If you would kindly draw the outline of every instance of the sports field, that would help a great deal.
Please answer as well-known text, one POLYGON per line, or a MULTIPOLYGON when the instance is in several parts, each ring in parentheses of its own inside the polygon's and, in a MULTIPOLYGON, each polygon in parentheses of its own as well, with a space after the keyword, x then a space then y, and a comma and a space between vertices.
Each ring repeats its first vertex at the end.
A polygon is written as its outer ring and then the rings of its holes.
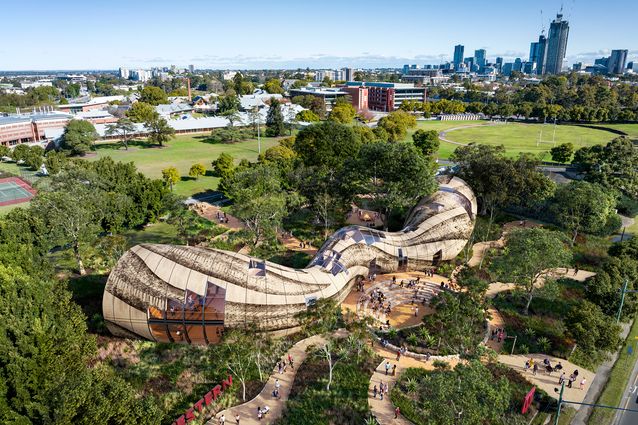
MULTIPOLYGON (((419 121, 416 129, 437 130, 448 142, 441 140, 438 158, 447 159, 460 144, 478 143, 493 145, 503 144, 506 148, 508 155, 514 156, 521 152, 527 152, 544 155, 543 159, 550 160, 549 150, 555 145, 570 142, 577 148, 599 144, 605 144, 619 135, 603 130, 579 126, 565 125, 541 124, 512 123, 502 124, 491 124, 487 121, 419 121)), ((600 127, 614 128, 625 132, 631 136, 638 137, 638 124, 621 124, 613 125, 601 124, 600 127)), ((414 131, 410 131, 405 140, 410 140, 414 131)))
MULTIPOLYGON (((111 156, 115 161, 128 162, 134 162, 139 171, 152 178, 161 178, 161 170, 173 166, 179 170, 182 180, 174 186, 175 193, 184 196, 189 196, 193 194, 216 189, 219 178, 211 176, 212 163, 223 151, 235 157, 237 163, 244 158, 254 162, 258 155, 258 143, 256 139, 229 144, 213 143, 204 135, 180 135, 168 142, 165 147, 161 148, 141 142, 130 145, 128 150, 124 150, 119 143, 101 143, 97 145, 97 155, 88 159, 95 160, 105 156, 111 156), (196 163, 203 163, 208 173, 197 180, 188 177, 188 172, 191 166, 196 163)), ((266 149, 277 144, 277 139, 271 138, 261 138, 261 145, 262 152, 266 149)))

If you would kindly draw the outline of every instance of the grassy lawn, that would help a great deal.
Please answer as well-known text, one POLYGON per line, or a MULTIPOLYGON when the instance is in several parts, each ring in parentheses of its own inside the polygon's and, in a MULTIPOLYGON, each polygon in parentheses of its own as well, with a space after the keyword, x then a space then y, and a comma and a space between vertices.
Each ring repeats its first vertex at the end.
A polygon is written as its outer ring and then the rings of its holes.
MULTIPOLYGON (((546 154, 542 159, 550 160, 549 151, 554 145, 552 142, 553 138, 554 128, 553 124, 535 124, 510 123, 449 131, 446 136, 449 140, 467 144, 474 142, 484 144, 495 145, 504 144, 508 153, 513 156, 521 152, 529 152, 535 154, 546 154), (543 142, 538 145, 541 129, 543 142)), ((571 142, 577 148, 599 144, 604 144, 617 137, 615 134, 601 130, 569 125, 557 125, 556 130, 555 141, 557 145, 563 143, 571 142)), ((447 151, 443 150, 441 154, 442 158, 447 151)), ((442 147, 449 144, 442 141, 442 147)))
POLYGON ((177 229, 174 225, 163 222, 157 222, 145 226, 143 230, 138 230, 134 229, 124 232, 123 235, 127 240, 129 247, 144 243, 173 244, 177 244, 181 242, 177 234, 177 229))
POLYGON ((630 137, 635 139, 638 138, 638 124, 601 124, 599 125, 608 128, 619 130, 625 132, 630 137))
MULTIPOLYGON (((181 135, 170 141, 164 149, 148 145, 144 142, 138 142, 130 146, 128 150, 124 150, 119 143, 101 143, 96 146, 97 156, 92 157, 88 160, 95 160, 105 156, 111 156, 115 161, 128 162, 134 162, 139 171, 152 178, 161 178, 161 170, 173 166, 178 169, 182 177, 182 181, 177 184, 174 189, 178 195, 187 196, 209 190, 216 190, 219 179, 211 175, 212 162, 223 152, 231 154, 238 163, 241 159, 256 160, 258 155, 258 144, 256 139, 239 142, 231 144, 212 143, 206 135, 181 135), (202 163, 208 170, 207 175, 201 177, 197 180, 188 177, 188 172, 191 166, 196 163, 202 163)), ((278 139, 272 138, 262 138, 261 143, 262 152, 266 149, 277 144, 278 139)))
MULTIPOLYGON (((625 389, 630 378, 634 363, 636 354, 629 355, 627 350, 630 345, 636 350, 636 339, 638 336, 638 321, 636 319, 625 342, 621 349, 620 354, 611 372, 605 388, 596 403, 613 406, 619 406, 622 402, 625 389)), ((615 416, 616 411, 608 409, 603 409, 599 408, 594 410, 588 421, 589 424, 602 425, 606 425, 611 424, 615 416)))

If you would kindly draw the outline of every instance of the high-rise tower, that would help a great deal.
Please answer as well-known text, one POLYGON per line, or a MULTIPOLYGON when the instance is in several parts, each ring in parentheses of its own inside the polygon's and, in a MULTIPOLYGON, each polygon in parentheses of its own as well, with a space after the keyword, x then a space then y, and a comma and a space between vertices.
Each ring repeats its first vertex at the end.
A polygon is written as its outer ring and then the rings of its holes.
POLYGON ((563 63, 565 57, 569 30, 569 25, 568 21, 564 20, 562 13, 559 13, 554 21, 550 25, 549 35, 547 45, 546 65, 544 68, 543 73, 548 74, 557 74, 561 72, 563 63))
POLYGON ((454 56, 453 61, 455 69, 462 63, 463 63, 464 55, 464 46, 462 45, 456 45, 454 49, 454 56))

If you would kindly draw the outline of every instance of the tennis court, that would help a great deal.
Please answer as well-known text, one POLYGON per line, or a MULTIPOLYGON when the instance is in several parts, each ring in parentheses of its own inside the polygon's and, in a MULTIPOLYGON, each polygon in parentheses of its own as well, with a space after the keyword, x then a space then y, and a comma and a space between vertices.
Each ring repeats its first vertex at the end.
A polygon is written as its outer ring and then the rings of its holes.
POLYGON ((16 204, 29 201, 34 196, 36 192, 27 182, 17 177, 0 178, 0 206, 16 204))

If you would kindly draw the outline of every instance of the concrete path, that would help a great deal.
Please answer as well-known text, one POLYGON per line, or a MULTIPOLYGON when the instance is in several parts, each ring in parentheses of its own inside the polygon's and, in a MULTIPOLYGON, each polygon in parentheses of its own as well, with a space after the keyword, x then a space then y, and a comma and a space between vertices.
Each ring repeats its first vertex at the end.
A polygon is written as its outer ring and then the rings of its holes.
POLYGON ((289 366, 284 373, 280 374, 275 369, 261 392, 253 399, 243 404, 219 412, 206 423, 208 425, 218 425, 220 416, 225 415, 226 424, 235 424, 235 415, 240 414, 240 424, 245 425, 267 425, 274 422, 281 416, 287 400, 298 369, 305 360, 308 354, 306 350, 309 346, 323 344, 326 340, 320 335, 316 335, 298 342, 285 354, 281 357, 287 359, 289 353, 292 357, 296 368, 292 369, 289 366), (260 421, 257 418, 257 408, 270 407, 269 413, 260 421), (275 399, 272 395, 277 378, 280 384, 280 399, 275 399))
POLYGON ((558 399, 559 394, 554 391, 554 388, 559 388, 558 380, 561 374, 557 370, 550 375, 546 373, 543 364, 543 359, 548 358, 554 367, 560 360, 567 380, 574 370, 578 370, 578 376, 571 389, 565 386, 564 399, 569 401, 582 402, 596 374, 566 360, 551 356, 547 356, 541 353, 536 354, 518 355, 499 355, 498 360, 501 363, 506 365, 520 373, 524 378, 534 385, 543 390, 551 397, 558 399), (531 370, 525 371, 525 362, 531 358, 539 365, 538 373, 534 376, 531 370), (580 382, 584 377, 586 380, 583 391, 580 388, 580 382))
POLYGON ((286 235, 280 233, 277 237, 280 242, 284 245, 287 250, 297 252, 303 252, 313 256, 317 253, 318 249, 310 245, 308 241, 302 249, 301 244, 301 240, 293 236, 286 234, 286 235))
POLYGON ((427 276, 422 272, 399 272, 379 275, 374 282, 365 279, 363 292, 353 288, 341 305, 343 311, 350 311, 360 317, 372 317, 377 325, 384 325, 388 319, 390 326, 399 329, 415 326, 421 323, 424 316, 434 312, 429 306, 429 301, 441 291, 440 283, 447 283, 449 279, 439 275, 427 276), (374 310, 370 295, 374 289, 381 291, 385 297, 384 306, 391 305, 391 311, 389 315, 378 309, 374 310), (419 283, 410 288, 407 287, 408 281, 420 279, 419 283), (392 277, 396 277, 396 284, 392 283, 392 277), (404 287, 400 285, 404 280, 404 287), (418 309, 415 316, 415 307, 418 309))

